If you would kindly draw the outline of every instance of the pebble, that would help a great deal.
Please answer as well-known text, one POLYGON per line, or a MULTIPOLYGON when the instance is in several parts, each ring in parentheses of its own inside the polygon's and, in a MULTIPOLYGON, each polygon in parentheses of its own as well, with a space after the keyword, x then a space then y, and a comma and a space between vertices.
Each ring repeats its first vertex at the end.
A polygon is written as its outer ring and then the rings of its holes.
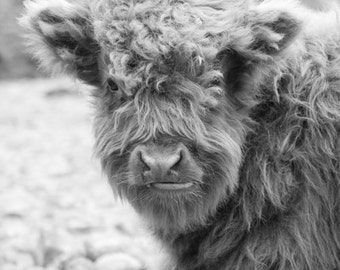
POLYGON ((143 269, 143 266, 141 262, 135 258, 128 254, 122 253, 117 253, 115 254, 108 254, 101 257, 96 261, 95 266, 95 270, 139 270, 143 269))
POLYGON ((87 253, 93 258, 98 258, 110 253, 115 253, 119 252, 123 250, 127 250, 131 242, 131 238, 123 235, 113 233, 109 233, 103 234, 104 233, 99 233, 95 235, 94 236, 93 234, 91 238, 89 238, 87 243, 86 244, 87 253))
POLYGON ((34 260, 31 254, 22 253, 9 250, 1 253, 0 265, 0 269, 12 268, 17 269, 29 269, 29 268, 34 266, 34 260))
POLYGON ((62 270, 95 270, 95 268, 93 262, 86 258, 80 257, 76 257, 78 258, 74 258, 66 262, 62 268, 62 270))

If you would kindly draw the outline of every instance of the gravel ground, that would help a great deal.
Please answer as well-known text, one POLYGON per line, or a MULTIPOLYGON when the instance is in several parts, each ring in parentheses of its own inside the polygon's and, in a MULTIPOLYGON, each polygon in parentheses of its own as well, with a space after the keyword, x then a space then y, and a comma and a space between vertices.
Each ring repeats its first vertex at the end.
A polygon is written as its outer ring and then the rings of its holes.
POLYGON ((145 227, 130 208, 114 200, 108 184, 100 172, 98 163, 92 156, 91 106, 87 97, 88 90, 65 79, 0 82, 0 248, 0 270, 40 270, 44 269, 79 270, 130 270, 143 269, 147 264, 149 269, 159 270, 156 259, 160 256, 160 249, 146 232, 145 227))

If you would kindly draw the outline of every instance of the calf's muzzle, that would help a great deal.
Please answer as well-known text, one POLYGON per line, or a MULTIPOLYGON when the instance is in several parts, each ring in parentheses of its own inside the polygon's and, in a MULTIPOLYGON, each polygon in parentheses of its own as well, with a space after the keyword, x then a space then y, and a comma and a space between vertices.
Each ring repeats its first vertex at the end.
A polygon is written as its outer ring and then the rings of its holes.
POLYGON ((201 170, 197 165, 186 146, 181 143, 169 146, 155 145, 156 144, 139 145, 132 151, 129 162, 129 169, 136 177, 137 184, 164 190, 175 190, 184 189, 192 187, 195 183, 199 182, 202 176, 201 170))

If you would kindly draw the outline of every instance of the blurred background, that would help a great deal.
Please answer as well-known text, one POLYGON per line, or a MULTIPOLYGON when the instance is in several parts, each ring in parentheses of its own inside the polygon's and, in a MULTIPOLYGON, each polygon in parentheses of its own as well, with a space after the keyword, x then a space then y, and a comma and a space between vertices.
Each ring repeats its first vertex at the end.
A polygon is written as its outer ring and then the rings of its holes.
POLYGON ((22 37, 23 32, 17 24, 17 19, 20 15, 22 11, 22 6, 23 0, 1 0, 0 3, 0 79, 32 78, 41 75, 36 70, 33 61, 25 55, 22 37))
POLYGON ((148 263, 153 269, 159 250, 144 229, 144 225, 135 215, 132 209, 114 200, 111 190, 105 178, 101 174, 98 162, 92 156, 93 137, 91 128, 92 112, 88 96, 89 89, 66 78, 49 79, 36 69, 34 61, 24 53, 23 31, 17 24, 16 18, 21 15, 23 7, 22 0, 0 0, 0 270, 40 270, 44 269, 57 270, 132 270, 143 269, 148 263))

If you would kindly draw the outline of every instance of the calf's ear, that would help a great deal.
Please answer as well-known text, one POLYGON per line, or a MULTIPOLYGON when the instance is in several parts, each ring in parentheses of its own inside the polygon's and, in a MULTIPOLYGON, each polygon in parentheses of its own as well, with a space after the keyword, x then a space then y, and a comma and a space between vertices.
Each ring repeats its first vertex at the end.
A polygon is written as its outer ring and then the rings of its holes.
POLYGON ((255 95, 260 84, 266 81, 266 77, 272 72, 273 65, 269 64, 279 61, 285 57, 285 53, 300 31, 300 23, 289 14, 284 12, 270 12, 262 14, 255 12, 250 20, 252 37, 247 46, 240 48, 229 48, 216 55, 222 64, 222 66, 227 94, 239 109, 249 109, 256 104, 255 95))
POLYGON ((96 85, 100 83, 100 77, 98 60, 100 48, 93 35, 93 26, 89 14, 89 9, 82 0, 70 2, 66 0, 34 0, 25 2, 25 13, 19 21, 22 26, 26 29, 28 45, 33 55, 39 62, 42 68, 53 73, 64 73, 73 75, 85 82, 89 84, 96 85))
POLYGON ((250 52, 252 52, 256 56, 257 52, 260 56, 262 52, 262 54, 270 56, 275 56, 279 54, 284 52, 294 40, 300 31, 301 26, 300 22, 287 12, 269 11, 265 11, 261 12, 256 12, 252 19, 252 27, 253 40, 249 47, 250 52))

